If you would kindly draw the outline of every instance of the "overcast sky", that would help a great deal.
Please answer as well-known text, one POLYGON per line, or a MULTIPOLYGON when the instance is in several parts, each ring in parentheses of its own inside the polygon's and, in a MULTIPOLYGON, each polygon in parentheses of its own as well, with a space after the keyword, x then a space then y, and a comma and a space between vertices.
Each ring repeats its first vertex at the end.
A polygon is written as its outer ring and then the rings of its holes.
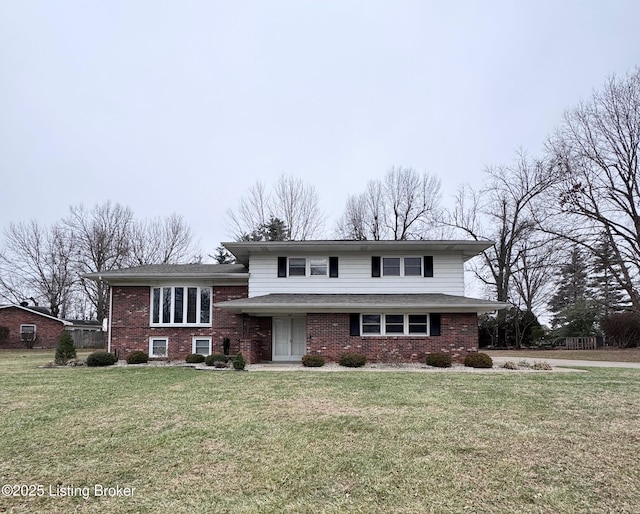
POLYGON ((110 200, 131 207, 138 218, 181 213, 198 236, 203 253, 212 253, 219 242, 231 239, 224 215, 257 179, 272 184, 283 172, 301 178, 315 186, 327 216, 327 238, 349 195, 361 192, 369 179, 380 178, 392 165, 410 167, 440 176, 446 204, 462 182, 479 183, 484 167, 510 162, 520 146, 533 157, 541 154, 545 138, 561 120, 562 112, 588 97, 612 74, 624 74, 640 63, 640 4, 637 0, 429 1, 319 1, 0 0, 0 231, 11 221, 55 222, 66 216, 69 206, 83 203, 88 207, 110 200))

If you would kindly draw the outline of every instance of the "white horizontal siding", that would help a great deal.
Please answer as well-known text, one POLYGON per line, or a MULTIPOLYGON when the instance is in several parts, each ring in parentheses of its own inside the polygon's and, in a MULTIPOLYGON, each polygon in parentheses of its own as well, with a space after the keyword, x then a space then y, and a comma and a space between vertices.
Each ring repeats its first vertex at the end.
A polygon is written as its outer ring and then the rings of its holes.
MULTIPOLYGON (((463 256, 458 254, 433 254, 434 266, 434 277, 371 277, 371 254, 363 255, 339 255, 339 278, 312 276, 277 278, 277 255, 252 255, 250 259, 249 297, 278 293, 331 294, 360 294, 441 293, 455 295, 464 295, 464 287, 463 256)), ((386 253, 382 257, 422 257, 422 255, 392 254, 386 253)), ((290 257, 314 257, 311 255, 290 255, 290 257)))

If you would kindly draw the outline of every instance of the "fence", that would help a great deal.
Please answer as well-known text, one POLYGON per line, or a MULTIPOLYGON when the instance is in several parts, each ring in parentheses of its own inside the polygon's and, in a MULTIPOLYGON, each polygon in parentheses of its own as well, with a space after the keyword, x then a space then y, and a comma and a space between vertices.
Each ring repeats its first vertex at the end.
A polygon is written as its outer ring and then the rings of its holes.
POLYGON ((104 348, 105 346, 106 333, 101 331, 91 330, 70 330, 71 334, 76 348, 104 348))
POLYGON ((595 350, 597 347, 597 337, 566 337, 565 340, 565 345, 566 349, 571 350, 595 350))

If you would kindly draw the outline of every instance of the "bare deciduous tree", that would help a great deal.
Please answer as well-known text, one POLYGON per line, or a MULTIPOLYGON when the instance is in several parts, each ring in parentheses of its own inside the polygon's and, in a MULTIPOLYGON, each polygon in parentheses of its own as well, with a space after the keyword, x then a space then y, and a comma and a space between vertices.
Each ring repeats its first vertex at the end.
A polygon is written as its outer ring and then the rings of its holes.
POLYGON ((321 233, 324 221, 319 205, 319 198, 314 187, 305 183, 300 179, 283 174, 273 187, 271 192, 259 181, 249 189, 247 194, 241 198, 237 211, 228 210, 227 214, 233 235, 236 240, 240 240, 268 225, 272 219, 278 219, 283 221, 288 230, 287 239, 292 240, 307 240, 317 238, 321 233))
POLYGON ((301 179, 283 174, 275 185, 272 203, 272 217, 283 220, 289 231, 289 239, 294 240, 306 240, 318 238, 323 226, 323 219, 319 204, 319 199, 315 187, 304 183, 301 179))
POLYGON ((13 303, 20 303, 28 298, 37 303, 42 302, 46 304, 54 317, 64 316, 75 280, 72 262, 75 243, 73 234, 60 225, 45 227, 34 221, 27 223, 11 223, 5 233, 5 251, 0 257, 0 295, 13 303))
POLYGON ((563 122, 548 142, 548 152, 562 178, 555 190, 555 201, 548 206, 557 213, 553 225, 547 225, 547 229, 592 251, 598 241, 606 243, 612 252, 612 265, 610 271, 629 296, 635 311, 640 313, 640 175, 638 165, 640 138, 640 67, 622 78, 612 76, 600 91, 595 92, 590 100, 565 113, 563 122))
POLYGON ((196 253, 193 247, 193 233, 181 215, 174 213, 167 217, 147 219, 131 224, 131 235, 129 263, 133 266, 151 264, 172 264, 188 262, 193 260, 196 253))
POLYGON ((412 168, 393 167, 385 175, 384 179, 369 181, 365 192, 359 195, 349 197, 344 213, 338 222, 337 229, 339 236, 345 239, 400 240, 425 238, 432 232, 439 218, 440 182, 436 177, 426 173, 420 174, 412 168))
MULTIPOLYGON (((95 206, 90 212, 81 205, 71 207, 69 216, 63 222, 72 230, 76 238, 76 247, 75 262, 77 270, 80 275, 87 273, 117 269, 125 266, 131 253, 130 241, 133 216, 131 209, 108 201, 104 204, 95 206)), ((97 319, 101 322, 108 314, 108 287, 103 283, 90 280, 82 280, 81 284, 85 292, 95 308, 97 319)))
POLYGON ((250 233, 268 222, 271 210, 270 207, 270 198, 263 183, 258 180, 253 186, 249 188, 247 194, 241 197, 237 210, 227 209, 227 215, 233 236, 237 240, 241 240, 244 235, 250 233))
MULTIPOLYGON (((532 308, 544 284, 543 264, 549 260, 548 249, 543 242, 542 236, 537 231, 533 213, 538 199, 553 183, 553 176, 548 166, 542 162, 530 162, 524 153, 520 151, 514 165, 486 169, 487 182, 481 191, 474 191, 466 187, 461 189, 456 200, 456 205, 450 216, 450 224, 475 240, 492 240, 494 245, 482 253, 482 265, 474 270, 477 277, 484 285, 490 288, 498 301, 510 302, 516 305, 522 301, 528 308, 532 308)), ((498 345, 504 344, 505 333, 498 332, 498 345)), ((497 315, 504 318, 505 313, 501 312, 497 315)))

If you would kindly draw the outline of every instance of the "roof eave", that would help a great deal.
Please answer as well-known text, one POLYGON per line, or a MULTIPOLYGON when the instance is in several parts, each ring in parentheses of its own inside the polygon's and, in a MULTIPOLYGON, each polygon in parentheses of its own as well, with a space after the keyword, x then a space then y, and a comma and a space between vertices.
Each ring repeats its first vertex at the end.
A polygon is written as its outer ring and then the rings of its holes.
POLYGON ((484 313, 493 312, 507 307, 507 304, 497 302, 490 304, 485 303, 479 304, 468 304, 463 306, 454 304, 424 303, 408 303, 400 305, 396 303, 372 305, 368 303, 337 303, 333 304, 319 303, 296 304, 292 303, 272 303, 263 305, 240 302, 236 300, 232 302, 223 302, 215 304, 215 306, 231 312, 260 316, 287 314, 322 313, 372 312, 431 311, 441 313, 484 313))
POLYGON ((141 283, 162 282, 166 282, 180 280, 199 280, 247 282, 249 278, 249 273, 216 273, 212 274, 192 273, 167 273, 120 275, 110 275, 106 273, 92 273, 83 275, 83 278, 104 282, 111 285, 132 285, 141 283))
POLYGON ((239 263, 247 265, 251 254, 263 253, 308 251, 315 252, 378 252, 388 250, 409 249, 413 248, 428 251, 462 254, 467 260, 479 254, 483 251, 491 247, 494 243, 488 240, 409 240, 397 241, 393 240, 377 241, 370 241, 312 240, 310 241, 225 242, 221 244, 234 255, 239 263))

